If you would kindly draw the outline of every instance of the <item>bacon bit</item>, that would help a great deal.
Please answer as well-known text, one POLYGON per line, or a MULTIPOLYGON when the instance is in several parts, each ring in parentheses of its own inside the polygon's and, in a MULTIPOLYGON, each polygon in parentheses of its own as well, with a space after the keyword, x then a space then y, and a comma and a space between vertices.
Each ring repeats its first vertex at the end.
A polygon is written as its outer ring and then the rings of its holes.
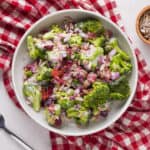
POLYGON ((56 69, 53 69, 51 73, 52 76, 54 77, 55 81, 59 83, 59 84, 63 84, 64 82, 65 81, 60 78, 61 77, 62 77, 64 73, 64 71, 56 69))
POLYGON ((51 74, 54 78, 62 76, 63 72, 62 71, 57 69, 53 69, 51 72, 51 74))
POLYGON ((59 84, 63 84, 64 82, 64 80, 58 77, 55 77, 55 79, 59 84))
POLYGON ((53 113, 55 110, 55 105, 53 104, 51 104, 48 108, 49 111, 53 113))
POLYGON ((88 37, 88 35, 82 32, 79 32, 79 35, 84 38, 87 39, 88 37))
POLYGON ((96 34, 91 32, 88 32, 87 35, 88 39, 92 39, 96 37, 96 34))
POLYGON ((92 83, 96 80, 97 76, 96 74, 91 72, 91 73, 88 74, 87 79, 88 81, 92 83))
POLYGON ((67 33, 64 39, 64 42, 70 41, 69 40, 71 37, 72 33, 68 33, 68 35, 67 33))
POLYGON ((43 101, 47 100, 52 93, 52 87, 42 87, 41 94, 42 92, 42 99, 43 101))

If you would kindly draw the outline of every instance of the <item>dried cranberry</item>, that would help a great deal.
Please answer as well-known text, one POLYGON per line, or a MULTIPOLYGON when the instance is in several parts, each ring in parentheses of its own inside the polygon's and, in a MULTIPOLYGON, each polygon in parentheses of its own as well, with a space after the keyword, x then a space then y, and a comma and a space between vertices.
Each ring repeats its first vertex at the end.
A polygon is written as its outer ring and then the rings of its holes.
POLYGON ((36 72, 37 66, 37 62, 33 62, 32 64, 28 64, 27 67, 26 65, 24 69, 27 70, 29 70, 33 72, 33 73, 36 72))
POLYGON ((50 45, 45 45, 44 48, 45 49, 51 50, 53 47, 53 45, 52 45, 48 44, 50 45))
POLYGON ((101 111, 100 114, 101 116, 106 117, 107 117, 108 113, 108 111, 106 109, 105 111, 101 111))
POLYGON ((49 31, 48 29, 45 29, 40 32, 42 34, 43 34, 49 31))
POLYGON ((106 30, 104 34, 107 39, 111 38, 113 35, 112 31, 111 30, 107 30, 107 32, 106 30))
POLYGON ((54 126, 56 127, 60 127, 62 123, 62 121, 60 117, 59 118, 55 120, 55 125, 54 126))

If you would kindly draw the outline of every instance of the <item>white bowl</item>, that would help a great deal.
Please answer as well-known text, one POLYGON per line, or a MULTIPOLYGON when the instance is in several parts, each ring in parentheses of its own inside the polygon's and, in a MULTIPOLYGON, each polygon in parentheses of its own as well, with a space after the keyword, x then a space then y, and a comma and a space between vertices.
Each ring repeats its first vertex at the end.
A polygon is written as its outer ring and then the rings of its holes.
POLYGON ((49 130, 63 135, 76 136, 86 135, 100 131, 108 127, 118 119, 127 109, 133 98, 136 89, 137 81, 137 66, 136 57, 131 47, 127 37, 125 35, 114 23, 110 21, 106 18, 97 13, 92 12, 83 10, 76 9, 73 9, 69 10, 59 11, 55 13, 53 13, 44 17, 38 21, 33 25, 30 28, 24 35, 20 41, 15 52, 12 65, 12 77, 14 89, 19 102, 20 103, 22 107, 29 116, 39 124, 49 130), (41 31, 42 30, 48 28, 51 24, 56 23, 60 23, 60 25, 66 16, 70 16, 74 20, 76 21, 81 20, 85 18, 95 18, 101 20, 101 21, 105 28, 110 30, 114 33, 112 34, 117 38, 122 49, 123 49, 129 54, 132 59, 132 63, 133 67, 132 73, 130 77, 131 94, 129 98, 125 101, 121 102, 114 102, 111 106, 111 110, 109 113, 108 117, 99 121, 95 123, 91 123, 88 127, 84 128, 80 128, 73 123, 67 123, 61 128, 56 128, 48 125, 45 119, 43 112, 38 113, 33 110, 30 106, 28 106, 22 92, 23 82, 23 67, 31 61, 29 57, 27 52, 26 37, 30 34, 35 35, 41 31))

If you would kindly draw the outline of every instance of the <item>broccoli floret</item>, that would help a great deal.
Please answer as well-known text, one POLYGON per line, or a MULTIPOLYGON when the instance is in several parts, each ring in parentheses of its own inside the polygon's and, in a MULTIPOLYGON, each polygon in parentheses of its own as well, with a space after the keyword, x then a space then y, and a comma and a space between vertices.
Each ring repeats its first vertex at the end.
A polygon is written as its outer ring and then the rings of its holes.
POLYGON ((72 82, 72 84, 71 84, 73 88, 76 88, 79 84, 80 86, 80 81, 76 79, 73 79, 72 82))
POLYGON ((127 73, 131 71, 132 67, 132 64, 130 62, 123 60, 120 54, 118 54, 114 56, 113 57, 110 64, 110 68, 112 71, 119 72, 121 74, 127 73))
POLYGON ((32 36, 30 34, 27 38, 27 45, 29 53, 29 56, 33 59, 41 58, 41 59, 45 58, 45 55, 44 51, 42 51, 36 47, 32 36))
POLYGON ((95 60, 96 60, 96 58, 102 55, 103 55, 104 51, 102 47, 95 47, 92 51, 88 52, 90 51, 86 51, 85 55, 84 53, 79 53, 79 57, 78 57, 81 61, 86 60, 91 62, 95 60), (90 56, 89 54, 90 52, 90 56))
POLYGON ((88 123, 90 118, 90 114, 89 110, 82 106, 79 108, 72 107, 67 110, 67 115, 69 118, 73 118, 76 122, 77 124, 82 125, 87 125, 87 123, 88 123))
POLYGON ((33 74, 31 70, 26 70, 28 69, 24 70, 24 73, 27 78, 31 77, 33 74))
POLYGON ((49 81, 51 77, 51 71, 52 69, 45 66, 43 66, 39 68, 38 72, 36 77, 37 81, 44 81, 42 80, 46 81, 49 81))
POLYGON ((86 51, 86 53, 80 53, 79 56, 79 60, 82 61, 80 62, 84 64, 84 61, 87 61, 88 63, 88 68, 91 69, 95 70, 96 66, 97 68, 98 58, 99 56, 103 55, 104 51, 102 47, 95 47, 94 49, 89 52, 90 51, 86 51))
POLYGON ((126 73, 130 72, 132 68, 132 67, 131 63, 125 61, 121 61, 120 63, 122 67, 123 67, 121 72, 126 73))
POLYGON ((89 65, 91 65, 91 69, 95 70, 96 66, 97 68, 98 59, 97 58, 102 55, 103 55, 104 51, 103 52, 103 48, 99 47, 96 47, 96 50, 92 52, 94 53, 89 57, 88 62, 89 60, 89 65))
POLYGON ((132 64, 130 62, 130 58, 128 54, 122 50, 120 48, 118 44, 117 39, 113 38, 113 40, 112 38, 109 44, 114 48, 112 49, 116 50, 116 55, 112 57, 111 64, 110 63, 110 68, 112 71, 116 71, 120 73, 121 74, 127 73, 131 71, 132 67, 132 64))
POLYGON ((131 60, 130 59, 129 55, 124 51, 121 49, 120 48, 118 44, 118 42, 116 38, 114 38, 110 40, 110 44, 113 48, 114 49, 116 50, 119 55, 120 53, 121 58, 127 61, 131 60))
POLYGON ((102 47, 104 44, 105 40, 104 36, 100 36, 102 37, 93 38, 95 39, 90 40, 90 44, 91 42, 94 46, 98 47, 102 47))
POLYGON ((112 49, 113 51, 113 46, 109 43, 111 42, 106 41, 108 42, 105 42, 104 49, 105 54, 108 54, 112 49))
POLYGON ((81 54, 79 52, 75 52, 72 54, 72 58, 76 60, 80 60, 81 58, 81 54))
POLYGON ((48 51, 46 52, 47 58, 47 60, 53 63, 57 63, 55 62, 58 61, 60 57, 60 52, 58 51, 48 51))
POLYGON ((78 109, 74 107, 69 107, 71 108, 67 109, 67 117, 70 118, 76 118, 78 115, 79 114, 79 110, 78 109))
POLYGON ((23 88, 23 92, 24 94, 28 99, 31 103, 33 107, 33 108, 35 111, 39 111, 41 106, 41 87, 37 85, 34 85, 30 83, 26 82, 24 82, 23 88))
POLYGON ((113 100, 123 100, 128 98, 130 94, 130 88, 127 78, 121 78, 121 80, 115 81, 118 83, 114 84, 111 84, 110 87, 110 93, 111 91, 110 95, 110 99, 113 100))
POLYGON ((57 101, 59 105, 60 103, 60 105, 63 109, 67 109, 73 106, 74 105, 74 101, 70 100, 69 96, 73 95, 71 94, 72 93, 68 94, 64 92, 57 92, 56 95, 57 101))
POLYGON ((57 33, 61 33, 64 31, 58 26, 60 25, 52 25, 51 28, 51 30, 43 35, 43 39, 50 40, 48 39, 53 39, 57 33))
POLYGON ((110 93, 110 99, 113 100, 123 100, 124 98, 124 97, 121 93, 113 92, 114 93, 110 93))
POLYGON ((104 27, 103 26, 99 20, 90 19, 90 20, 83 21, 78 23, 77 26, 83 30, 85 32, 100 33, 102 33, 104 31, 104 27))
POLYGON ((74 104, 72 100, 63 98, 62 99, 58 99, 58 104, 60 104, 63 109, 67 109, 73 106, 74 104))
POLYGON ((92 60, 93 61, 98 57, 102 55, 103 55, 103 51, 104 53, 103 48, 99 47, 96 47, 95 52, 94 50, 92 54, 89 58, 89 60, 92 60))
POLYGON ((68 42, 71 46, 75 45, 80 46, 82 43, 82 37, 78 35, 75 35, 71 36, 71 37, 68 42))
POLYGON ((106 102, 109 98, 110 91, 109 87, 107 83, 100 82, 96 82, 93 84, 93 88, 90 93, 85 96, 84 97, 84 106, 92 108, 90 107, 98 107, 98 106, 103 104, 106 103, 106 102))

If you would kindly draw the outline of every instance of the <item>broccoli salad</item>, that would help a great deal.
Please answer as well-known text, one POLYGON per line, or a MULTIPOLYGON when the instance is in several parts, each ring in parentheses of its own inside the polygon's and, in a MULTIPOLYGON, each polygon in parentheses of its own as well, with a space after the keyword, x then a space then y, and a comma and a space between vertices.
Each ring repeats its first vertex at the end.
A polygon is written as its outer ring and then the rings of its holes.
POLYGON ((107 117, 110 109, 110 104, 115 101, 122 101, 127 99, 130 95, 129 78, 132 68, 131 60, 128 54, 119 47, 117 39, 113 36, 112 32, 106 29, 99 20, 89 19, 77 22, 74 22, 70 19, 66 19, 61 25, 55 24, 51 25, 50 28, 45 31, 40 32, 37 36, 27 35, 27 48, 30 59, 31 58, 32 62, 24 67, 24 77, 23 92, 27 102, 37 112, 44 109, 44 114, 48 124, 58 128, 63 124, 64 120, 73 120, 77 125, 84 126, 88 125, 88 124, 101 118, 107 117))

